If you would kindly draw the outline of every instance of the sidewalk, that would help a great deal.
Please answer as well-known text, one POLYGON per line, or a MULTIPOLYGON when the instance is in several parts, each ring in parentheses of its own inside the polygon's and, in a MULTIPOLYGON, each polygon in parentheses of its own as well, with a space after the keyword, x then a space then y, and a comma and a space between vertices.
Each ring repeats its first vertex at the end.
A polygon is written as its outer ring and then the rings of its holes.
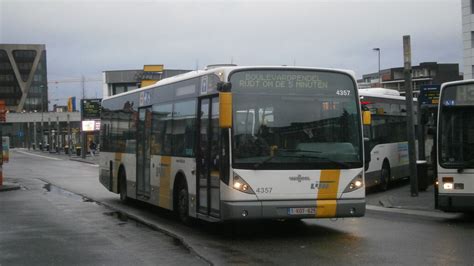
POLYGON ((375 191, 368 193, 366 198, 367 202, 367 205, 377 206, 386 208, 409 209, 413 210, 434 211, 439 212, 434 207, 434 186, 432 185, 429 186, 426 191, 419 191, 418 196, 416 197, 412 197, 410 191, 410 185, 409 180, 403 180, 396 184, 388 190, 384 192, 375 191))
POLYGON ((30 149, 30 150, 26 149, 22 148, 24 149, 19 149, 25 151, 37 154, 47 156, 64 159, 69 159, 69 160, 98 165, 99 163, 99 153, 96 153, 95 156, 91 156, 90 153, 86 154, 86 158, 82 158, 81 156, 77 156, 76 153, 69 155, 64 153, 63 151, 59 153, 53 152, 43 151, 30 149))

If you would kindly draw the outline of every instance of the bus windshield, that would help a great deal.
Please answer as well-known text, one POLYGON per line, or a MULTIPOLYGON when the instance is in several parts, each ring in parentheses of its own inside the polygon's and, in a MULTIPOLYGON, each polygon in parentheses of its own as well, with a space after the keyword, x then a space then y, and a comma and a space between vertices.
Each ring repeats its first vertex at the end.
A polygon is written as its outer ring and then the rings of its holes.
POLYGON ((233 126, 233 168, 253 169, 333 169, 362 167, 361 129, 357 95, 353 79, 347 74, 325 71, 293 70, 249 70, 232 73, 230 80, 232 84, 234 121, 233 126))
POLYGON ((449 86, 444 88, 441 96, 440 125, 439 131, 440 145, 440 165, 446 168, 474 168, 474 84, 468 85, 459 85, 449 86))

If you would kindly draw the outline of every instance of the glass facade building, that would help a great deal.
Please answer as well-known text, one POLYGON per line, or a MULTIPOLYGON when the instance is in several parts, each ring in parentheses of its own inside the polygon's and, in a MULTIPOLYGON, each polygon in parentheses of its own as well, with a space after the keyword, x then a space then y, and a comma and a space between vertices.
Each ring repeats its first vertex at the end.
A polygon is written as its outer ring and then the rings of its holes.
POLYGON ((47 111, 48 102, 47 79, 47 72, 46 51, 44 45, 5 44, 0 44, 0 99, 4 100, 9 111, 12 112, 36 112, 47 111))

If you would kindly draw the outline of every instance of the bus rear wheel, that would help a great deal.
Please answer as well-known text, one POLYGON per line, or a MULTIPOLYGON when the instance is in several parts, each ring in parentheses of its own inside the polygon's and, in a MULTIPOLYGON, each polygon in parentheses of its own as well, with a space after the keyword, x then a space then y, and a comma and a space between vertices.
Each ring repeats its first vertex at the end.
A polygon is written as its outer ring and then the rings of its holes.
POLYGON ((119 172, 119 187, 120 199, 122 202, 126 202, 128 198, 127 193, 127 189, 126 176, 125 172, 122 167, 119 172))
POLYGON ((387 162, 384 162, 381 171, 380 178, 381 180, 380 185, 380 189, 381 191, 385 191, 388 190, 390 183, 390 168, 387 162))

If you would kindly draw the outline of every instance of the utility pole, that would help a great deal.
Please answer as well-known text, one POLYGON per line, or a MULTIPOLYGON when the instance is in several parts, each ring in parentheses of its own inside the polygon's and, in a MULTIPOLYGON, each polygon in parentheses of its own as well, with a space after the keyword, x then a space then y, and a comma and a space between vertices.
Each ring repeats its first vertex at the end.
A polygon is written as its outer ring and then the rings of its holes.
POLYGON ((416 158, 415 135, 414 124, 413 101, 412 83, 411 76, 411 44, 409 35, 405 35, 403 38, 404 64, 405 91, 406 93, 407 120, 408 147, 409 158, 410 172, 410 179, 411 197, 418 197, 418 182, 417 171, 416 158))
POLYGON ((69 148, 69 152, 68 154, 70 158, 73 151, 73 149, 71 139, 71 134, 70 119, 70 115, 68 112, 67 117, 67 131, 68 137, 67 144, 69 148))
POLYGON ((380 48, 373 48, 374 51, 378 52, 378 79, 379 87, 382 87, 381 75, 380 68, 380 62, 381 52, 380 48))
POLYGON ((82 87, 82 91, 81 110, 81 140, 82 144, 81 153, 81 158, 85 159, 86 158, 87 146, 87 137, 86 132, 83 131, 82 126, 82 122, 83 116, 82 118, 84 104, 85 98, 85 79, 83 75, 82 76, 81 81, 82 87))

